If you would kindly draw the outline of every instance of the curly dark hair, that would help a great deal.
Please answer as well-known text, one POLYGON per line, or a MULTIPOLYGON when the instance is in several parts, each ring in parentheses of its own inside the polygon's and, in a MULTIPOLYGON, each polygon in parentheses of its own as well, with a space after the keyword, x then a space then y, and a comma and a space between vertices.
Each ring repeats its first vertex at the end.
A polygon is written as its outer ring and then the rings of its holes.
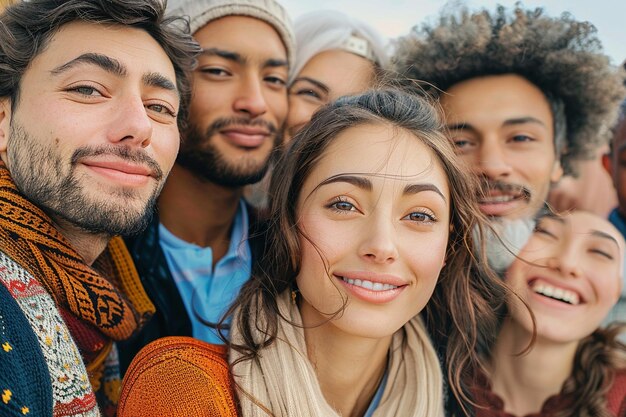
POLYGON ((513 73, 524 77, 537 86, 544 92, 552 108, 555 121, 555 146, 566 174, 576 174, 575 161, 591 158, 598 146, 608 141, 610 127, 613 123, 620 100, 624 97, 624 71, 610 65, 609 58, 604 54, 594 26, 588 22, 577 21, 567 12, 556 18, 545 16, 543 9, 525 10, 518 5, 510 12, 500 5, 494 13, 485 10, 471 14, 467 9, 443 13, 435 23, 414 27, 410 34, 397 40, 393 64, 404 86, 410 89, 424 89, 435 97, 458 82, 481 76, 513 73), (429 86, 417 85, 415 80, 425 81, 429 86))

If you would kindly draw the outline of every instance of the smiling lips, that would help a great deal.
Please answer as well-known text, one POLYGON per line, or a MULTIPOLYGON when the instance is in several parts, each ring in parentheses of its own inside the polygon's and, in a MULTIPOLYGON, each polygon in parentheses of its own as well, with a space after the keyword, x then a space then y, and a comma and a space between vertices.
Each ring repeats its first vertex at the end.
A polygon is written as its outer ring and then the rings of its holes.
POLYGON ((83 165, 99 174, 108 178, 108 179, 127 186, 141 186, 146 184, 151 177, 156 179, 157 175, 152 170, 145 166, 122 161, 110 161, 89 160, 85 161, 80 161, 83 165))
POLYGON ((358 298, 371 303, 380 304, 389 302, 393 300, 401 294, 403 290, 409 286, 407 283, 397 276, 384 274, 376 274, 368 272, 351 272, 347 273, 339 273, 334 275, 344 286, 348 291, 358 298))
POLYGON ((578 291, 557 286, 540 279, 536 279, 529 281, 529 288, 535 293, 545 297, 571 305, 576 306, 584 303, 584 299, 578 291))
POLYGON ((238 127, 230 127, 220 131, 220 133, 228 139, 230 143, 238 147, 245 148, 256 148, 261 146, 270 135, 270 132, 266 129, 254 126, 242 126, 238 127))

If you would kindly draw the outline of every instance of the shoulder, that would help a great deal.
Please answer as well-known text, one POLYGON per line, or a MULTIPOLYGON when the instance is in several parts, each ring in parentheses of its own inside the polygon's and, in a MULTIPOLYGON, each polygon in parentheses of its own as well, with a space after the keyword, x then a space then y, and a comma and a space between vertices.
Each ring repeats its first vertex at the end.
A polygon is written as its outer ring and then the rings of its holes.
POLYGON ((623 368, 616 371, 612 384, 607 394, 607 408, 615 415, 619 417, 626 417, 626 368, 623 368))
POLYGON ((131 364, 124 379, 118 411, 118 417, 136 417, 162 415, 173 415, 168 410, 176 409, 178 415, 185 416, 193 415, 230 416, 237 416, 236 402, 225 346, 209 344, 189 337, 167 337, 155 341, 141 350, 131 364))

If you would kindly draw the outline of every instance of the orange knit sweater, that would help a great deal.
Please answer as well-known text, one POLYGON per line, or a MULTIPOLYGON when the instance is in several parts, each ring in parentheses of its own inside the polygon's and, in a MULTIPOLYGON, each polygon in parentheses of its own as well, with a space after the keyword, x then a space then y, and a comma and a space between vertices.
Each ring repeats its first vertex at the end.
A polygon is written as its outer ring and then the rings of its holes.
POLYGON ((190 337, 177 336, 158 339, 142 349, 132 362, 124 378, 117 417, 186 417, 190 416, 207 417, 237 417, 238 414, 232 380, 227 359, 226 346, 209 344, 190 337))

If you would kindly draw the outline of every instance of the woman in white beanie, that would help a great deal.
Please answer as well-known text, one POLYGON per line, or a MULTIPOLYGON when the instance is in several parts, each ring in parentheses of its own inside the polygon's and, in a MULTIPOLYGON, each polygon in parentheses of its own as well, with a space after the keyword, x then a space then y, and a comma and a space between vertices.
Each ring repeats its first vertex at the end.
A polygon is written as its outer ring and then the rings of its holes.
POLYGON ((286 126, 286 139, 293 137, 310 119, 313 113, 321 106, 342 96, 360 93, 376 85, 382 69, 386 68, 388 64, 387 40, 380 35, 375 29, 366 23, 334 10, 326 10, 307 13, 295 20, 296 52, 295 61, 291 72, 289 94, 289 110, 286 126))

